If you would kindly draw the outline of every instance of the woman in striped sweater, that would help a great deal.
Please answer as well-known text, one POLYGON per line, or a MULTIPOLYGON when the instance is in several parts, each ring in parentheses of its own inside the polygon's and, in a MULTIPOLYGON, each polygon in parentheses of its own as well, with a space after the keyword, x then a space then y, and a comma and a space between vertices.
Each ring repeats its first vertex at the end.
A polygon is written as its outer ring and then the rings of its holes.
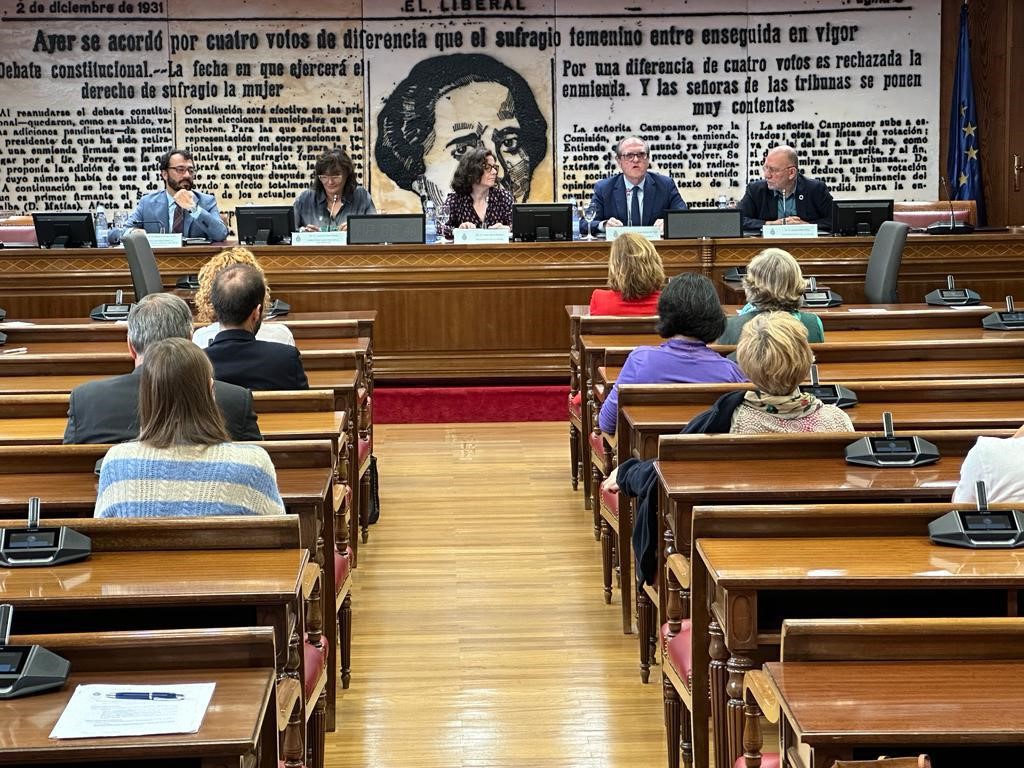
POLYGON ((285 513, 272 462, 264 449, 257 445, 231 442, 212 394, 212 367, 206 355, 188 339, 170 338, 148 346, 141 374, 139 406, 140 418, 140 440, 113 446, 102 461, 95 517, 188 517, 214 515, 260 515, 285 513))

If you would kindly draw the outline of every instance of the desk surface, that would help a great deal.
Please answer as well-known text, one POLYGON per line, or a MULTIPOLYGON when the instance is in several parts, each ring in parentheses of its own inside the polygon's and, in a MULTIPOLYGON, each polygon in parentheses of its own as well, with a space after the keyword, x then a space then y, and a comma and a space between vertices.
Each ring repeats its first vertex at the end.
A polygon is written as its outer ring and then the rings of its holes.
POLYGON ((213 758, 236 759, 255 748, 274 683, 275 672, 272 668, 212 669, 152 672, 97 672, 72 674, 62 690, 14 700, 0 701, 0 764, 116 760, 132 759, 137 762, 160 758, 213 758), (97 683, 137 683, 142 680, 151 684, 214 682, 217 687, 198 733, 135 737, 61 740, 50 740, 48 736, 77 685, 97 683))
POLYGON ((307 549, 256 550, 96 552, 87 560, 57 567, 37 569, 0 569, 0 602, 10 602, 20 609, 46 609, 50 610, 185 605, 200 601, 205 605, 261 605, 286 603, 294 600, 299 593, 302 570, 308 559, 307 549))
POLYGON ((780 704, 801 740, 809 745, 850 746, 878 744, 915 746, 971 744, 1024 744, 1024 691, 1012 682, 1024 674, 1024 661, 960 661, 952 662, 768 662, 764 668, 778 693, 780 704))
POLYGON ((935 545, 924 536, 914 537, 775 538, 738 539, 732 538, 699 539, 695 546, 716 585, 723 588, 790 588, 812 587, 858 588, 985 587, 1024 586, 1024 551, 1003 549, 977 550, 935 545))

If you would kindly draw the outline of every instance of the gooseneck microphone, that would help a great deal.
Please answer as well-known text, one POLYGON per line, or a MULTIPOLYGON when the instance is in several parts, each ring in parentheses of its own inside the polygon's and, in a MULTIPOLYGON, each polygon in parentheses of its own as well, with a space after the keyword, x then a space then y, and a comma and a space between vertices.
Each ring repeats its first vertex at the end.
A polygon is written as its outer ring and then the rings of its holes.
POLYGON ((940 175, 940 180, 949 205, 950 214, 948 222, 944 221, 937 221, 929 225, 925 228, 927 233, 935 235, 956 234, 968 234, 973 232, 973 226, 966 222, 957 222, 955 218, 955 211, 946 178, 940 175))

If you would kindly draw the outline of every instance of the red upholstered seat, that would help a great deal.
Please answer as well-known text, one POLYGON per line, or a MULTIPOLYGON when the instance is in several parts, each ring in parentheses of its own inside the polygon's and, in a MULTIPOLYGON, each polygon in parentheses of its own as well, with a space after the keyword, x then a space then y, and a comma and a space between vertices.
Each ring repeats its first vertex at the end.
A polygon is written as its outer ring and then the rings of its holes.
POLYGON ((13 245, 28 246, 34 246, 37 244, 35 228, 31 224, 26 226, 5 226, 0 229, 0 242, 13 245))
POLYGON ((666 643, 669 630, 669 624, 663 624, 661 631, 662 642, 665 647, 665 656, 680 678, 686 681, 688 688, 692 684, 692 633, 690 620, 684 619, 681 623, 681 627, 678 634, 666 643))
POLYGON ((365 439, 361 438, 358 441, 357 452, 358 450, 358 464, 361 468, 369 455, 371 446, 369 438, 365 439))
MULTIPOLYGON (((780 768, 780 755, 776 753, 762 753, 761 758, 761 768, 780 768)), ((744 757, 742 755, 734 762, 734 768, 746 768, 744 757)))
POLYGON ((327 665, 328 647, 327 637, 321 637, 321 648, 318 648, 307 641, 303 643, 304 663, 304 693, 307 698, 311 695, 321 674, 327 665))
POLYGON ((569 411, 572 416, 579 420, 582 420, 582 393, 579 392, 571 398, 569 405, 569 411))
POLYGON ((618 491, 612 491, 608 490, 602 485, 600 493, 601 493, 601 497, 602 505, 606 507, 618 518, 618 491))
POLYGON ((351 547, 347 547, 345 556, 335 550, 334 554, 335 560, 335 575, 337 587, 340 589, 348 577, 351 567, 351 559, 353 552, 351 547))
MULTIPOLYGON (((904 223, 914 228, 923 228, 935 222, 948 223, 949 219, 949 212, 948 207, 945 211, 939 210, 895 211, 893 215, 893 221, 904 223)), ((959 222, 967 222, 969 218, 969 210, 955 210, 954 219, 959 222)))
POLYGON ((602 456, 605 451, 605 445, 603 437, 601 433, 595 433, 592 431, 588 433, 588 438, 593 452, 597 455, 602 456))

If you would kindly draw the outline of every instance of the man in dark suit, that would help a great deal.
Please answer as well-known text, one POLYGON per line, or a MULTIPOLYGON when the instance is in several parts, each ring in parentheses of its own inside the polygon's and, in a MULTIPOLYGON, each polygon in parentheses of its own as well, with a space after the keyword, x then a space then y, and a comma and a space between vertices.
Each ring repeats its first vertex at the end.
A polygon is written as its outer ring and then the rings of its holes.
POLYGON ((222 329, 205 350, 213 365, 215 379, 228 382, 254 390, 276 390, 309 389, 308 383, 298 350, 291 345, 257 340, 255 335, 261 323, 266 287, 262 274, 249 264, 236 264, 221 271, 215 278, 210 295, 212 307, 222 329))
POLYGON ((793 148, 783 145, 774 148, 767 153, 762 170, 765 179, 750 183, 738 205, 743 217, 743 229, 748 230, 760 230, 764 224, 804 224, 809 223, 827 227, 831 226, 832 197, 827 187, 823 182, 805 177, 799 173, 797 154, 793 148))
POLYGON ((595 187, 592 204, 596 207, 595 221, 599 222, 601 228, 623 226, 658 226, 660 231, 663 227, 662 213, 666 210, 684 210, 688 207, 682 199, 674 182, 670 177, 650 172, 650 156, 646 143, 638 137, 628 137, 621 140, 616 147, 616 157, 622 172, 599 182, 595 187))
MULTIPOLYGON (((67 444, 100 443, 118 443, 136 439, 139 433, 138 408, 141 367, 144 363, 145 350, 150 345, 167 338, 191 338, 192 316, 189 307, 181 298, 169 293, 154 293, 146 296, 135 305, 129 313, 127 324, 128 349, 135 362, 135 369, 132 373, 82 384, 72 390, 69 403, 68 419, 63 442, 67 444)), ((224 417, 227 430, 234 440, 251 441, 262 439, 253 405, 252 394, 247 389, 222 382, 214 382, 214 397, 224 417)))

